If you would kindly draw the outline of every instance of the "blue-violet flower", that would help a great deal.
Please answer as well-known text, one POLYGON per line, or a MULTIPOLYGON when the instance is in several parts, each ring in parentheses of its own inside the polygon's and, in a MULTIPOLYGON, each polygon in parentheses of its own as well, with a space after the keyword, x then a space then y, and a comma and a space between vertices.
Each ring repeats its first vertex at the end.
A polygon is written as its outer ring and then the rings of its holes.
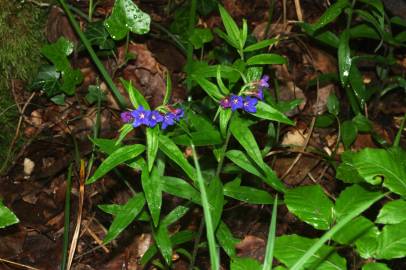
POLYGON ((269 78, 269 76, 268 75, 264 75, 260 80, 258 84, 259 88, 260 89, 264 88, 268 88, 269 86, 269 82, 268 84, 269 78))
POLYGON ((233 111, 237 111, 235 110, 239 109, 243 108, 243 98, 241 96, 231 95, 230 97, 231 109, 233 111))
POLYGON ((182 119, 184 115, 184 110, 180 108, 176 108, 172 113, 174 114, 174 118, 176 121, 180 121, 181 117, 182 119))
POLYGON ((162 125, 162 129, 166 129, 167 127, 175 124, 175 119, 176 115, 174 113, 170 112, 168 113, 166 113, 163 117, 162 125))
POLYGON ((160 113, 160 112, 154 110, 154 111, 151 112, 149 118, 149 127, 154 127, 159 123, 161 123, 164 119, 164 118, 160 113))
POLYGON ((133 127, 137 127, 141 125, 145 125, 149 126, 150 117, 151 111, 145 110, 142 105, 139 108, 131 112, 132 117, 134 118, 133 127))
POLYGON ((120 115, 122 122, 127 123, 131 122, 134 119, 131 112, 129 111, 125 111, 127 112, 122 112, 120 115))
POLYGON ((230 108, 231 106, 231 104, 230 97, 228 96, 226 97, 220 101, 220 104, 223 109, 230 108))
POLYGON ((243 103, 243 107, 244 111, 251 113, 256 113, 257 109, 256 108, 257 102, 258 104, 258 99, 253 97, 248 96, 244 99, 243 103))

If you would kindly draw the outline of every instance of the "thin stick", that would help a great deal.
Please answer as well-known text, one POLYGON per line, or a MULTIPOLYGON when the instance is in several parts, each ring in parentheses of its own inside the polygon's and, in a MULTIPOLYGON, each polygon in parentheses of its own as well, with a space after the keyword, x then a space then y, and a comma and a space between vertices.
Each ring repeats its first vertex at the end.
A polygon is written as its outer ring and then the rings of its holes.
POLYGON ((80 181, 79 198, 78 213, 75 230, 73 236, 70 248, 68 262, 67 266, 67 270, 70 270, 74 256, 78 240, 81 224, 83 208, 84 196, 85 171, 85 167, 84 160, 81 160, 80 167, 80 181))
POLYGON ((303 16, 301 7, 300 0, 294 0, 296 12, 298 19, 298 21, 303 21, 303 16))
POLYGON ((36 268, 26 265, 18 263, 4 259, 0 258, 0 262, 2 262, 17 266, 32 270, 41 270, 37 268, 36 268))
POLYGON ((70 200, 71 194, 72 170, 73 164, 71 163, 68 170, 68 174, 66 184, 66 194, 65 201, 64 222, 64 231, 63 248, 61 270, 65 270, 67 261, 68 253, 69 236, 70 214, 71 205, 70 200))

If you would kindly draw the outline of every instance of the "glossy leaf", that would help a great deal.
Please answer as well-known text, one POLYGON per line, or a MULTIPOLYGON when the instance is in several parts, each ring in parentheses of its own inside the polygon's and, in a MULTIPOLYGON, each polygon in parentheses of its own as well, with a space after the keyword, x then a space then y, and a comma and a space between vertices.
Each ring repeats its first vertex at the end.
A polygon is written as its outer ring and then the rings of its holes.
POLYGON ((312 25, 314 29, 314 31, 325 26, 335 20, 342 12, 345 7, 349 5, 348 0, 338 0, 338 1, 331 5, 322 15, 316 23, 312 25))
POLYGON ((382 230, 379 240, 379 248, 377 253, 376 258, 381 259, 387 259, 402 258, 406 256, 406 222, 392 225, 386 225, 382 230))
POLYGON ((225 137, 226 135, 228 124, 231 118, 232 112, 231 110, 224 110, 220 108, 220 114, 219 118, 220 126, 220 131, 222 136, 225 137))
POLYGON ((364 182, 364 179, 359 175, 357 170, 354 166, 353 159, 354 153, 353 153, 349 151, 345 151, 341 156, 341 160, 342 160, 341 164, 338 166, 336 174, 336 178, 341 180, 346 183, 359 183, 364 182))
POLYGON ((171 265, 172 255, 172 245, 168 230, 166 226, 160 225, 154 233, 154 239, 167 265, 171 265))
POLYGON ((146 166, 144 165, 142 170, 141 177, 141 182, 147 204, 150 211, 153 222, 156 228, 159 223, 160 212, 162 204, 162 192, 160 176, 159 177, 158 171, 156 167, 153 168, 150 175, 146 166))
POLYGON ((195 50, 203 47, 205 43, 211 42, 213 39, 213 35, 210 29, 208 28, 194 28, 188 37, 189 43, 190 41, 195 50))
POLYGON ((356 126, 358 130, 358 131, 363 132, 370 132, 372 129, 372 122, 363 115, 361 114, 357 114, 352 120, 353 122, 356 126))
POLYGON ((240 35, 240 31, 236 23, 227 11, 223 6, 219 5, 219 9, 222 20, 223 23, 229 39, 230 45, 232 45, 234 48, 239 49, 243 47, 242 41, 240 35))
POLYGON ((361 238, 365 235, 371 230, 376 229, 373 222, 362 216, 359 216, 351 221, 335 234, 332 239, 337 242, 341 244, 345 244, 348 245, 353 243, 360 238, 361 238))
POLYGON ((341 126, 341 137, 345 148, 349 148, 351 145, 355 140, 358 134, 358 130, 355 124, 351 121, 344 121, 341 126))
POLYGON ((148 171, 151 171, 155 161, 159 146, 159 136, 160 132, 159 127, 158 125, 153 128, 147 128, 146 130, 147 150, 147 155, 148 171))
POLYGON ((8 208, 4 205, 2 201, 0 201, 0 229, 4 228, 11 225, 15 224, 19 222, 19 220, 15 214, 8 208))
POLYGON ((145 150, 145 146, 137 144, 133 145, 124 146, 120 148, 115 151, 104 160, 94 173, 93 176, 86 181, 86 185, 92 183, 96 181, 107 173, 114 168, 123 163, 140 155, 145 150))
POLYGON ((189 178, 195 181, 196 177, 196 174, 195 170, 186 159, 181 151, 175 143, 168 137, 164 135, 160 135, 159 138, 159 149, 167 156, 173 161, 187 174, 189 178))
POLYGON ((401 199, 397 199, 399 200, 390 201, 385 204, 380 211, 377 217, 376 222, 376 223, 387 224, 397 224, 406 221, 406 201, 401 199))
POLYGON ((340 110, 340 105, 339 101, 337 97, 333 92, 332 94, 330 94, 327 100, 327 108, 330 114, 332 114, 336 116, 339 114, 340 110))
POLYGON ((47 96, 48 97, 52 97, 57 95, 61 93, 61 84, 59 80, 61 78, 61 74, 57 70, 55 66, 51 65, 44 65, 40 67, 40 68, 37 75, 34 79, 30 87, 30 89, 39 90, 43 91, 47 96))
POLYGON ((242 257, 233 257, 235 258, 231 258, 230 269, 233 270, 248 270, 246 269, 253 270, 261 270, 262 268, 261 264, 256 260, 252 258, 242 257))
POLYGON ((192 141, 195 146, 205 146, 221 144, 223 140, 219 131, 215 130, 209 130, 202 128, 202 131, 190 132, 190 134, 184 134, 172 137, 173 142, 179 145, 189 146, 191 141, 192 141))
POLYGON ((151 19, 149 15, 141 11, 133 1, 129 0, 117 0, 114 5, 111 15, 105 20, 105 26, 111 37, 116 40, 120 40, 124 38, 128 33, 130 31, 136 34, 146 34, 150 29, 150 23, 151 19))
POLYGON ((248 172, 256 176, 261 177, 263 177, 261 173, 257 168, 246 155, 245 153, 239 150, 228 150, 230 151, 226 152, 226 157, 229 159, 238 166, 248 172))
POLYGON ((393 192, 405 196, 406 194, 406 155, 405 151, 399 148, 392 148, 387 150, 383 149, 374 149, 366 148, 353 155, 353 163, 359 174, 362 177, 368 182, 374 185, 379 184, 383 178, 383 185, 393 192))
POLYGON ((270 226, 269 224, 268 236, 265 253, 265 256, 262 270, 270 270, 272 269, 274 254, 273 256, 275 246, 276 232, 277 215, 278 201, 278 195, 276 195, 274 200, 272 212, 270 226))
POLYGON ((114 41, 110 38, 109 34, 102 21, 98 21, 96 22, 92 22, 87 25, 86 30, 84 33, 86 37, 93 46, 97 46, 101 50, 110 50, 114 49, 115 45, 114 41))
POLYGON ((267 53, 269 54, 259 54, 255 55, 248 59, 246 63, 249 65, 266 65, 283 64, 287 64, 287 61, 285 57, 281 56, 282 55, 267 53))
POLYGON ((376 263, 368 263, 364 265, 363 264, 362 270, 391 270, 386 264, 382 263, 378 263, 374 262, 376 263))
POLYGON ((70 63, 67 57, 68 56, 73 52, 74 44, 69 40, 64 37, 60 37, 55 43, 46 45, 41 49, 41 53, 50 61, 53 63, 58 71, 64 71, 70 69, 71 67, 70 63))
POLYGON ((220 93, 220 92, 217 86, 213 83, 206 79, 202 77, 197 76, 193 76, 193 78, 200 86, 212 99, 216 101, 220 100, 225 97, 220 93))
POLYGON ((124 80, 125 79, 120 79, 121 82, 124 87, 127 91, 129 95, 130 100, 134 108, 138 108, 139 106, 143 106, 145 110, 150 110, 150 107, 148 103, 144 97, 139 91, 139 90, 135 88, 132 84, 132 82, 124 80))
POLYGON ((349 34, 348 30, 344 30, 341 34, 340 37, 338 51, 338 56, 339 74, 341 83, 343 86, 347 86, 348 81, 350 74, 351 64, 351 52, 349 44, 349 34))
POLYGON ((166 177, 161 177, 161 180, 162 190, 174 196, 189 200, 197 204, 201 204, 200 195, 200 194, 197 189, 184 180, 179 178, 164 176, 166 177))
POLYGON ((224 201, 223 186, 221 180, 217 177, 213 177, 210 181, 209 185, 207 188, 207 197, 209 204, 210 211, 212 219, 213 227, 214 231, 216 229, 220 221, 223 210, 224 201))
POLYGON ((134 130, 134 128, 132 124, 131 123, 127 123, 122 126, 119 131, 120 131, 119 136, 115 144, 116 145, 122 144, 121 143, 130 132, 134 130))
POLYGON ((244 52, 249 52, 259 50, 270 46, 278 42, 278 39, 272 38, 274 39, 266 39, 258 42, 254 44, 250 45, 245 48, 244 47, 244 52))
POLYGON ((240 201, 242 201, 251 204, 273 204, 274 200, 274 198, 267 192, 266 191, 247 186, 236 186, 228 184, 227 183, 224 187, 224 195, 240 201))
POLYGON ((103 241, 104 244, 108 243, 115 239, 136 217, 142 210, 145 204, 145 199, 143 194, 139 193, 128 201, 125 205, 121 206, 121 210, 117 213, 103 241))
MULTIPOLYGON (((303 256, 308 249, 318 240, 316 239, 311 239, 303 237, 296 235, 284 235, 276 238, 274 254, 275 254, 275 258, 284 264, 290 269, 298 259, 303 256)), ((329 246, 323 245, 316 253, 311 256, 304 266, 305 269, 332 270, 342 269, 346 269, 346 260, 338 255, 333 248, 329 246)))
POLYGON ((160 225, 163 226, 168 226, 179 220, 181 218, 190 210, 190 208, 185 206, 179 205, 174 209, 167 215, 163 218, 160 225))
POLYGON ((363 78, 361 73, 356 65, 352 65, 350 69, 350 72, 349 81, 353 91, 359 102, 361 107, 363 108, 364 107, 369 95, 363 82, 363 78))
POLYGON ((285 202, 290 212, 291 212, 297 216, 302 220, 307 223, 311 225, 315 228, 321 230, 325 230, 329 229, 333 221, 333 212, 334 206, 331 200, 327 197, 322 189, 319 185, 314 185, 310 186, 306 186, 298 187, 292 189, 288 189, 285 194, 285 202))
POLYGON ((256 117, 268 120, 275 121, 283 123, 290 125, 294 125, 294 122, 291 120, 284 114, 276 109, 272 107, 268 104, 264 102, 260 101, 259 101, 256 107, 257 111, 254 115, 256 117))
POLYGON ((235 256, 236 255, 235 246, 240 241, 233 236, 232 233, 226 224, 222 221, 220 221, 219 225, 217 228, 216 233, 216 237, 220 246, 221 246, 229 257, 235 256))

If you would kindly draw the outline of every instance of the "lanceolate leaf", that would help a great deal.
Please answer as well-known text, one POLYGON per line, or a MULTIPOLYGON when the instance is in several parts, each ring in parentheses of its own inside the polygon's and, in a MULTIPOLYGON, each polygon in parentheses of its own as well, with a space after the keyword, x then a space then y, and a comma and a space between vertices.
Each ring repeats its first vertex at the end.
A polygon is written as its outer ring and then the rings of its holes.
POLYGON ((230 151, 226 152, 226 157, 232 161, 234 163, 241 168, 254 175, 259 177, 263 177, 261 173, 257 168, 245 154, 245 153, 239 150, 228 150, 230 151))
POLYGON ((231 44, 234 48, 238 49, 242 48, 241 43, 240 35, 240 31, 237 25, 233 19, 229 14, 225 8, 220 5, 219 4, 219 9, 222 20, 227 33, 227 35, 231 44))
POLYGON ((231 232, 227 225, 222 221, 220 221, 220 223, 216 231, 216 237, 220 246, 222 247, 229 257, 235 256, 236 254, 235 250, 235 246, 239 241, 238 239, 234 238, 234 237, 231 232))
POLYGON ((134 4, 132 0, 117 0, 114 5, 111 15, 105 20, 105 25, 112 38, 116 40, 119 40, 125 37, 129 31, 138 34, 144 34, 149 32, 151 19, 149 15, 143 12, 134 4))
POLYGON ((210 97, 216 101, 217 101, 223 98, 224 97, 220 92, 218 88, 215 84, 204 78, 199 76, 193 76, 193 78, 200 86, 210 97))
POLYGON ((325 194, 322 189, 319 185, 313 185, 311 186, 307 186, 297 187, 292 189, 288 189, 285 194, 285 202, 290 212, 296 215, 302 220, 307 223, 320 230, 325 230, 329 229, 333 221, 333 212, 334 206, 332 202, 325 194))
POLYGON ((224 187, 224 195, 232 198, 238 200, 248 203, 253 204, 271 204, 274 202, 274 198, 267 192, 266 191, 247 186, 239 186, 227 185, 227 183, 224 187))
POLYGON ((154 238, 159 249, 162 255, 165 260, 166 264, 170 265, 171 264, 172 254, 172 245, 167 227, 165 226, 160 225, 154 233, 154 238))
POLYGON ((0 201, 0 229, 15 224, 19 222, 19 220, 13 212, 9 209, 0 201))
POLYGON ((113 240, 130 224, 143 209, 145 203, 145 199, 143 193, 139 193, 128 201, 125 205, 120 207, 120 211, 116 215, 108 231, 108 232, 103 241, 105 244, 113 240))
POLYGON ((159 127, 158 125, 153 128, 147 128, 146 132, 147 146, 147 155, 148 171, 151 171, 152 167, 153 167, 158 150, 159 142, 159 127))
POLYGON ((273 54, 269 53, 270 54, 260 54, 253 56, 247 60, 247 64, 250 65, 267 65, 282 64, 286 64, 287 62, 286 58, 285 58, 282 56, 277 54, 273 54))
POLYGON ((174 177, 164 176, 165 177, 161 177, 162 189, 163 191, 175 196, 188 200, 189 200, 197 204, 201 204, 200 195, 196 188, 195 188, 187 182, 185 180, 178 178, 174 177))
POLYGON ((338 1, 330 6, 323 14, 319 19, 318 22, 312 25, 314 31, 325 26, 336 19, 342 12, 345 7, 349 5, 348 0, 338 0, 338 1))
POLYGON ((275 121, 287 124, 292 125, 295 123, 291 120, 284 114, 278 110, 272 107, 268 104, 261 101, 259 101, 256 107, 257 108, 257 112, 253 115, 259 118, 265 119, 268 120, 275 121))
POLYGON ((212 217, 213 229, 215 230, 217 227, 221 218, 222 213, 223 209, 224 200, 223 187, 222 183, 218 177, 213 177, 210 181, 209 185, 207 189, 207 194, 210 210, 211 215, 212 217))
POLYGON ((145 196, 151 215, 154 225, 158 227, 159 221, 160 213, 162 202, 162 198, 161 181, 156 166, 153 169, 150 175, 145 164, 142 169, 141 180, 142 188, 143 188, 145 196))
POLYGON ((94 182, 103 176, 111 170, 117 166, 127 161, 136 157, 141 154, 145 150, 145 146, 137 144, 133 145, 130 145, 122 147, 115 151, 105 159, 95 172, 92 177, 87 180, 86 185, 94 182))
POLYGON ((338 50, 338 54, 339 74, 341 83, 343 86, 347 86, 348 80, 350 75, 351 63, 351 54, 349 42, 349 34, 348 30, 345 30, 341 33, 340 38, 338 50))

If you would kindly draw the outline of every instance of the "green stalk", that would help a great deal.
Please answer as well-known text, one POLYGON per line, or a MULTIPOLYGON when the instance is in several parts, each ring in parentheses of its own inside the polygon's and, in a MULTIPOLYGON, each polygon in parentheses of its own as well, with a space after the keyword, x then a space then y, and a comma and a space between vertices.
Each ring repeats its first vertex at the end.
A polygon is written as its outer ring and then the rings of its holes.
POLYGON ((93 49, 89 41, 83 33, 80 28, 78 23, 74 17, 65 1, 66 0, 59 0, 60 3, 67 15, 69 20, 78 36, 85 47, 102 76, 111 90, 119 105, 121 109, 125 109, 127 107, 126 102, 124 98, 120 93, 118 89, 114 83, 111 77, 93 49))
POLYGON ((199 187, 203 209, 205 222, 206 226, 206 230, 209 248, 210 259, 211 263, 211 270, 219 270, 219 258, 216 245, 213 226, 212 219, 210 212, 210 207, 207 196, 205 184, 197 157, 194 144, 192 143, 191 145, 193 153, 193 157, 197 173, 197 180, 199 187))
POLYGON ((218 164, 216 172, 216 176, 219 176, 221 172, 222 167, 224 160, 225 153, 227 149, 228 145, 231 135, 231 133, 229 129, 227 129, 227 133, 225 142, 221 150, 219 163, 218 164))
POLYGON ((74 164, 70 164, 68 171, 67 181, 66 188, 65 207, 64 214, 64 230, 63 249, 61 266, 61 270, 65 270, 66 268, 67 259, 68 255, 69 237, 70 214, 70 203, 72 175, 72 165, 74 164))
POLYGON ((271 221, 269 229, 269 231, 267 243, 264 262, 262 270, 272 270, 273 256, 275 242, 276 224, 277 211, 278 201, 278 197, 276 194, 275 198, 272 212, 271 221))
POLYGON ((394 147, 398 147, 400 142, 402 132, 404 128, 405 124, 406 117, 406 113, 405 113, 403 118, 401 124, 397 133, 394 141, 393 144, 394 147))

